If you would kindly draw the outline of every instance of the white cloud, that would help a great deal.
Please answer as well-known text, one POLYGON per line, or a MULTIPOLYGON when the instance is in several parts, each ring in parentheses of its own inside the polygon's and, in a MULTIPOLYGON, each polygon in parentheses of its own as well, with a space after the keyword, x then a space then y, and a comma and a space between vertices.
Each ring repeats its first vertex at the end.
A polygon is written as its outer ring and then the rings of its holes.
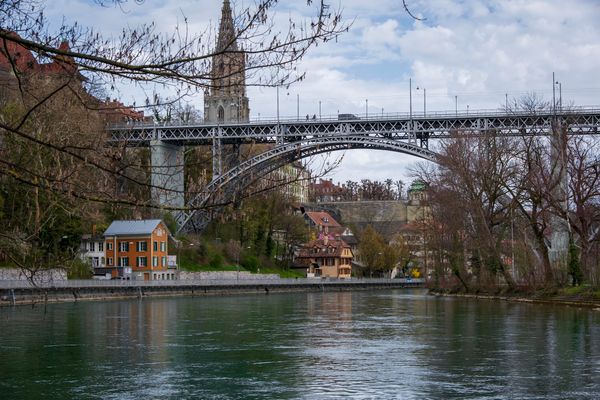
MULTIPOLYGON (((572 101, 578 104, 594 104, 600 93, 600 27, 597 22, 600 17, 600 3, 596 0, 428 0, 412 0, 408 3, 413 13, 427 17, 423 22, 414 21, 403 10, 401 0, 339 0, 347 21, 354 21, 351 30, 334 41, 313 49, 298 66, 299 70, 308 72, 306 80, 280 93, 281 115, 296 115, 296 94, 300 94, 300 115, 318 114, 320 100, 322 115, 334 115, 338 112, 364 113, 367 98, 370 113, 391 112, 406 112, 408 108, 408 78, 413 77, 413 90, 418 86, 427 88, 427 110, 453 110, 456 95, 460 109, 494 108, 503 103, 505 94, 519 96, 526 92, 534 91, 548 98, 552 91, 552 71, 562 83, 565 102, 572 101)), ((55 16, 66 12, 69 19, 96 26, 107 32, 118 32, 120 27, 156 20, 158 29, 168 31, 186 15, 193 30, 203 31, 211 21, 214 27, 219 17, 221 1, 165 0, 159 3, 147 1, 141 6, 128 5, 129 13, 124 15, 119 9, 100 9, 83 0, 54 0, 48 3, 50 14, 55 16)), ((336 180, 396 177, 413 158, 384 152, 348 151, 336 180)), ((263 88, 249 88, 253 116, 274 116, 276 111, 275 89, 263 88)), ((279 25, 285 27, 290 16, 295 19, 308 12, 304 1, 281 1, 280 13, 275 17, 279 25)), ((414 110, 422 110, 422 90, 413 92, 414 110)), ((200 97, 194 100, 196 106, 202 108, 200 97)))

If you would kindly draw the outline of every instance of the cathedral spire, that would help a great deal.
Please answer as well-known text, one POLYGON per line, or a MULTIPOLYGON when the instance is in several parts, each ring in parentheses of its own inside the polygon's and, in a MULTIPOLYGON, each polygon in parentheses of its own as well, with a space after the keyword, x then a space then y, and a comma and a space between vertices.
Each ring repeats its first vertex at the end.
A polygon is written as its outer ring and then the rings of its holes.
POLYGON ((212 58, 211 87, 204 97, 205 109, 205 120, 209 122, 237 122, 249 120, 249 101, 246 95, 245 73, 246 67, 246 54, 238 47, 236 30, 234 24, 232 8, 229 0, 223 0, 222 12, 216 44, 215 53, 212 58))
POLYGON ((233 21, 233 16, 232 11, 229 0, 224 0, 222 8, 222 12, 217 43, 217 50, 219 51, 230 50, 237 51, 236 33, 233 21))

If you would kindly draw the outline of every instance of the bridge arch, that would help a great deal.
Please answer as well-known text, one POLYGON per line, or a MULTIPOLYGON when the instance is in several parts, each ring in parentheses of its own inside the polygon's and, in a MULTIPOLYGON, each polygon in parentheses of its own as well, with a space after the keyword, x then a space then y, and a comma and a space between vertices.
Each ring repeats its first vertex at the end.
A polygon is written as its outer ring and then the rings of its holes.
MULTIPOLYGON (((348 135, 341 137, 316 137, 296 142, 281 143, 274 147, 243 162, 226 172, 211 181, 204 190, 188 203, 189 208, 199 209, 214 204, 225 202, 230 199, 235 189, 234 183, 242 180, 253 173, 259 173, 263 176, 287 164, 319 154, 342 150, 357 149, 366 149, 390 151, 414 156, 426 160, 435 162, 436 153, 426 148, 421 147, 414 143, 382 137, 372 137, 360 135, 348 135)), ((177 213, 176 218, 180 230, 184 229, 198 212, 194 210, 177 213)), ((203 229, 201 221, 199 227, 196 223, 197 228, 203 229)), ((245 188, 248 184, 236 187, 245 188)))

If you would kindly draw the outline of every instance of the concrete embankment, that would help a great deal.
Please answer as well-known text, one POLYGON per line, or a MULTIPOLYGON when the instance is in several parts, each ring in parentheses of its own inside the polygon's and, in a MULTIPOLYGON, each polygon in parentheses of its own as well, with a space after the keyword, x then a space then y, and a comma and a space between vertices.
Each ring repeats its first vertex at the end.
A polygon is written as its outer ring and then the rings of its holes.
POLYGON ((264 280, 247 280, 243 281, 231 280, 207 281, 156 281, 152 282, 130 281, 73 281, 55 282, 51 285, 34 287, 25 282, 0 282, 0 306, 93 300, 126 299, 166 296, 193 296, 247 294, 266 294, 283 292, 334 291, 365 290, 422 287, 422 283, 418 281, 408 281, 397 279, 331 280, 319 279, 288 279, 264 280))
POLYGON ((595 299, 583 298, 576 296, 547 295, 541 296, 534 293, 532 294, 520 294, 502 295, 480 294, 450 293, 433 290, 429 292, 432 295, 440 297, 455 297, 471 299, 514 302, 549 305, 557 305, 575 307, 591 308, 600 310, 600 299, 595 299))

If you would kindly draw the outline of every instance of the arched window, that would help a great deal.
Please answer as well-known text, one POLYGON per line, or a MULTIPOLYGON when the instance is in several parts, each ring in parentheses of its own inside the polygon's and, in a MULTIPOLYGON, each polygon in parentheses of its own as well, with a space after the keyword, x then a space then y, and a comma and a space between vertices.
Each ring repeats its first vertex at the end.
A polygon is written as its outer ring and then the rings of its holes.
POLYGON ((225 114, 224 108, 221 106, 219 106, 218 109, 218 121, 220 122, 224 122, 225 117, 224 113, 225 114))

